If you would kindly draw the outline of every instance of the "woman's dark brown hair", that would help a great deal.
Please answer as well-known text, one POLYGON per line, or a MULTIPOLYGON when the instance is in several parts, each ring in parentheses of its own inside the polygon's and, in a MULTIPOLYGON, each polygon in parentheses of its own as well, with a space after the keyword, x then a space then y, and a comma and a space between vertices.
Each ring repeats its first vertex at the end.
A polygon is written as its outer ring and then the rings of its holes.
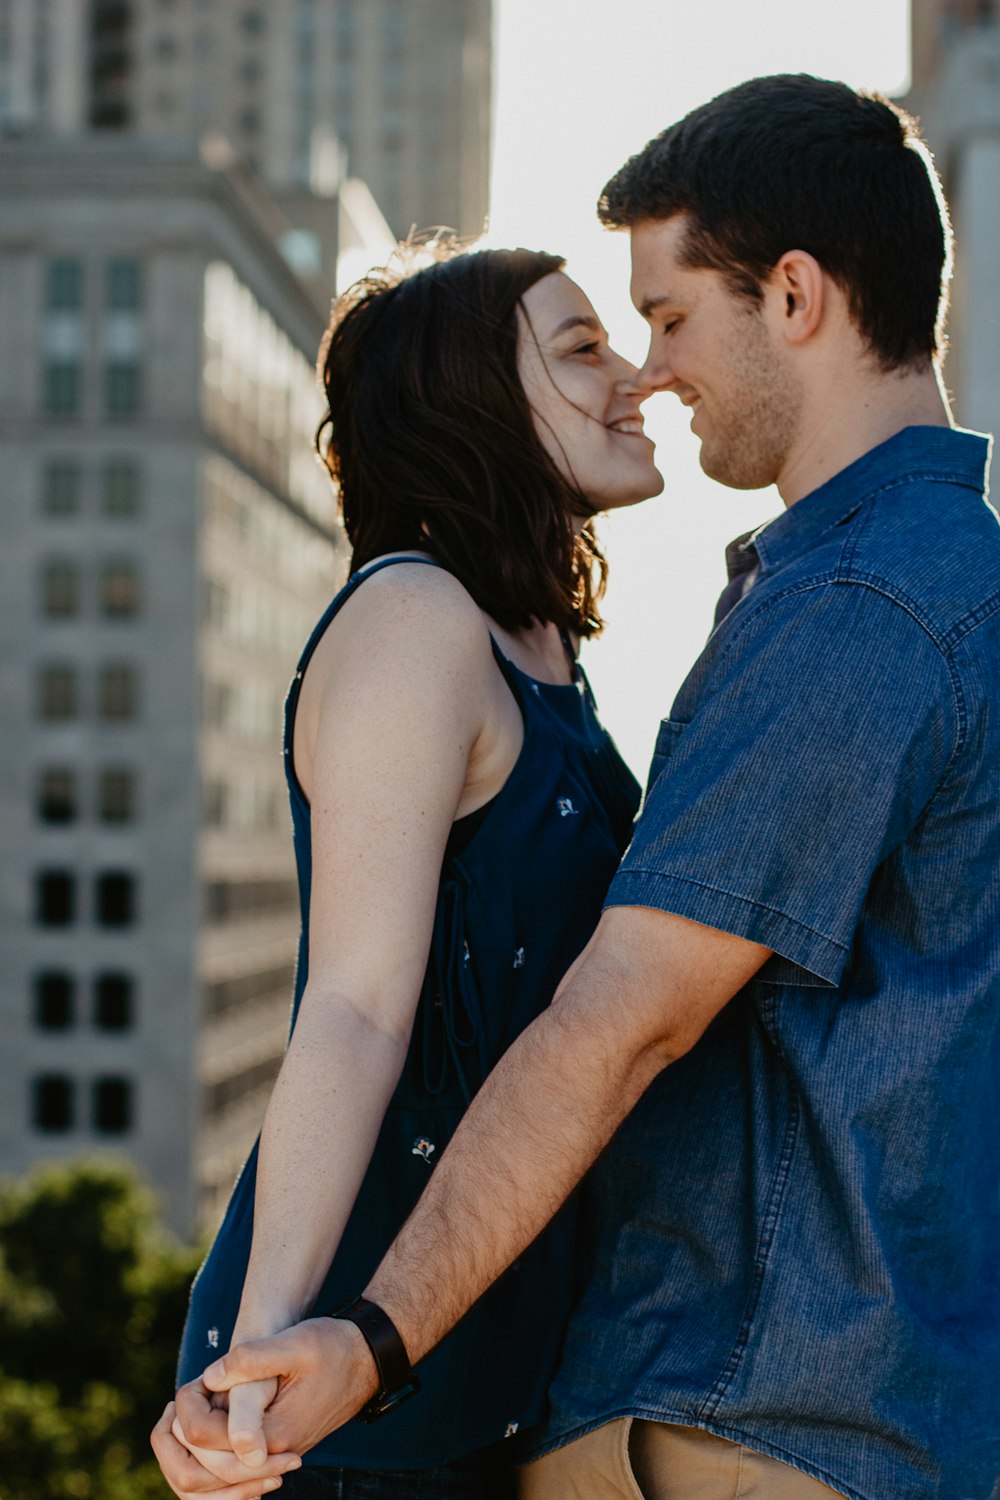
POLYGON ((427 550, 456 576, 484 611, 507 629, 527 628, 533 620, 549 621, 586 637, 603 627, 597 606, 605 588, 606 566, 589 521, 579 533, 573 521, 594 507, 562 476, 539 441, 517 368, 518 306, 524 293, 543 277, 563 269, 561 257, 519 249, 456 253, 446 245, 443 258, 411 274, 389 270, 373 271, 337 300, 317 364, 329 408, 317 435, 317 448, 337 485, 355 570, 381 554, 410 549, 427 550))

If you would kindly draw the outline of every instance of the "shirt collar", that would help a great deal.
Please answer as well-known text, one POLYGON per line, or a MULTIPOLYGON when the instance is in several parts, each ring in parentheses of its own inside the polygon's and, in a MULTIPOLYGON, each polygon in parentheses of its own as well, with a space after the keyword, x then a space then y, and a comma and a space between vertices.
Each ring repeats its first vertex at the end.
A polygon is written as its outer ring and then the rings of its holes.
POLYGON ((947 427, 909 426, 865 454, 754 533, 731 544, 731 549, 748 555, 752 548, 760 559, 761 573, 768 573, 808 552, 828 530, 845 520, 890 481, 916 477, 966 485, 981 492, 985 489, 991 439, 980 434, 947 427))

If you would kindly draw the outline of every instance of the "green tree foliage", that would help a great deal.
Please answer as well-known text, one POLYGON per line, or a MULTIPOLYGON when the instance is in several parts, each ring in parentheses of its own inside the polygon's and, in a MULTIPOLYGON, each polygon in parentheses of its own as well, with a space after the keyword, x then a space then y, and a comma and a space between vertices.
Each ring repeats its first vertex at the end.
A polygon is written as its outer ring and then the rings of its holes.
POLYGON ((0 1186, 0 1500, 160 1500, 169 1493, 150 1454, 147 1435, 173 1389, 177 1342, 198 1253, 170 1241, 157 1227, 154 1202, 125 1167, 102 1161, 47 1167, 24 1180, 0 1186))

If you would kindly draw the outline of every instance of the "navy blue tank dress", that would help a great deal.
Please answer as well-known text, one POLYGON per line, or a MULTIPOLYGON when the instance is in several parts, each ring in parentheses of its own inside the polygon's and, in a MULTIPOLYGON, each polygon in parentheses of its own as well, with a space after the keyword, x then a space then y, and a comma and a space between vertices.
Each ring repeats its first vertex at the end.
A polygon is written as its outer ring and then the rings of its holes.
MULTIPOLYGON (((640 791, 598 718, 589 686, 578 665, 572 685, 554 685, 531 679, 505 657, 494 641, 494 655, 524 718, 524 745, 505 785, 486 807, 454 823, 441 871, 430 956, 406 1061, 355 1205, 315 1306, 321 1313, 362 1290, 420 1195, 472 1097, 505 1050, 543 1008, 596 927, 604 896, 630 835, 640 791)), ((549 1227, 420 1365, 421 1391, 371 1426, 351 1421, 304 1455, 306 1464, 389 1471, 430 1469, 527 1431, 539 1421, 573 1297, 575 1203, 571 1201, 549 1227)), ((251 1245, 257 1145, 239 1177, 219 1232, 194 1284, 178 1367, 181 1384, 195 1377, 230 1344, 251 1245)), ((393 562, 431 562, 430 558, 380 559, 352 577, 326 610, 305 647, 285 707, 284 752, 294 831, 302 924, 291 1025, 307 981, 311 854, 309 806, 292 770, 293 729, 301 679, 317 643, 341 607, 368 576, 393 562)), ((493 1143, 502 1161, 505 1139, 493 1143)))

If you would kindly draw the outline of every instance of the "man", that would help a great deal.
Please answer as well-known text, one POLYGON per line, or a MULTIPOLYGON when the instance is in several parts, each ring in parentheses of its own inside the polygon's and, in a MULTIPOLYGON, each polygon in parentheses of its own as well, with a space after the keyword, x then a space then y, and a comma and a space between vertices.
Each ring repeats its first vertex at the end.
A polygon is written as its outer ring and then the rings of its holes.
MULTIPOLYGON (((239 1381, 281 1377, 264 1429, 272 1452, 304 1449, 375 1396, 377 1406, 536 1234, 606 1145, 592 1179, 590 1276, 569 1330, 544 1447, 522 1482, 529 1500, 581 1497, 986 1500, 1000 1471, 1000 1273, 996 1102, 1000 1053, 1000 715, 1000 528, 983 501, 987 440, 952 430, 936 364, 949 236, 933 173, 911 123, 884 102, 811 77, 772 77, 740 85, 671 127, 613 177, 600 204, 604 222, 632 233, 632 295, 652 334, 642 381, 690 406, 706 472, 736 488, 778 484, 787 512, 736 548, 716 630, 661 728, 642 814, 595 936, 547 1011, 508 1052, 470 1109, 415 1212, 364 1292, 374 1306, 237 1349, 205 1373, 208 1388, 231 1391, 230 1441, 244 1459, 261 1459, 260 1389, 240 1394, 239 1381)), ((171 1438, 169 1409, 153 1440, 178 1493, 214 1484, 171 1438)), ((217 1448, 219 1419, 191 1387, 178 1397, 185 1438, 217 1448)), ((219 1492, 241 1500, 275 1482, 259 1480, 219 1492)))

